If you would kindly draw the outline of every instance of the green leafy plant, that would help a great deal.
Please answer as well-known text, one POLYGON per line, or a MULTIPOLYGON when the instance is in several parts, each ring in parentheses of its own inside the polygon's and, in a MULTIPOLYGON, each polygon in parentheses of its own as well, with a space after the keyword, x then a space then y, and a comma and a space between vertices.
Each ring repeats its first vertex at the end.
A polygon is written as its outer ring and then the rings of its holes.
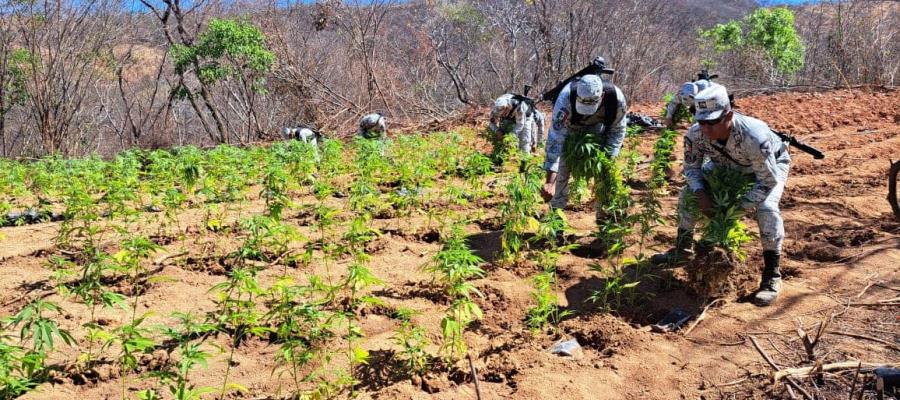
POLYGON ((741 219, 744 215, 744 211, 741 206, 745 194, 751 190, 755 182, 754 177, 734 168, 718 167, 704 174, 704 179, 707 185, 706 190, 713 202, 712 217, 707 217, 700 212, 696 196, 691 193, 686 198, 686 206, 688 211, 693 213, 699 220, 699 226, 702 234, 698 244, 707 247, 718 247, 726 250, 742 259, 747 255, 741 247, 754 239, 741 219))
POLYGON ((441 347, 441 351, 449 362, 453 362, 466 352, 467 347, 463 337, 464 330, 473 321, 482 318, 482 309, 472 300, 473 295, 483 297, 483 295, 469 280, 484 276, 485 271, 479 267, 484 261, 469 249, 461 227, 457 225, 452 228, 452 232, 444 242, 442 250, 435 255, 431 263, 425 266, 425 270, 433 274, 443 285, 451 304, 441 322, 441 329, 444 341, 441 347))
POLYGON ((400 325, 392 338, 394 343, 401 348, 396 356, 400 361, 403 366, 406 373, 420 376, 427 372, 432 362, 433 357, 426 349, 430 344, 424 329, 414 324, 412 318, 414 315, 414 311, 409 309, 398 310, 396 314, 400 321, 400 325))
POLYGON ((540 222, 539 227, 533 241, 544 243, 545 248, 535 254, 538 263, 544 271, 532 278, 534 289, 531 295, 537 304, 526 313, 526 325, 533 331, 543 330, 548 324, 556 324, 563 318, 571 314, 569 310, 560 310, 558 299, 556 295, 556 265, 563 252, 568 251, 578 245, 563 245, 559 243, 565 240, 563 236, 568 229, 568 224, 562 210, 556 209, 551 209, 540 222))
POLYGON ((52 351, 57 348, 58 340, 70 346, 77 342, 68 330, 60 328, 57 322, 46 315, 48 313, 62 314, 63 309, 55 303, 37 299, 28 304, 16 314, 3 319, 0 324, 4 330, 18 328, 18 345, 4 343, 8 337, 0 335, 0 384, 0 393, 10 398, 17 396, 30 390, 47 379, 47 368, 45 363, 52 351), (25 347, 30 341, 30 348, 25 347))
POLYGON ((723 24, 718 24, 712 28, 700 31, 700 40, 708 47, 712 48, 712 52, 723 59, 734 58, 735 54, 762 54, 768 63, 768 71, 772 80, 777 80, 781 76, 791 76, 803 68, 805 50, 800 36, 794 27, 795 19, 793 11, 785 7, 775 7, 773 8, 759 8, 740 20, 733 20, 723 24))
MULTIPOLYGON (((636 288, 641 282, 629 280, 623 271, 612 271, 611 275, 607 276, 603 286, 599 289, 593 292, 587 299, 596 304, 603 310, 610 312, 615 311, 624 304, 633 304, 637 298, 636 288)), ((599 265, 595 264, 592 269, 603 272, 603 268, 599 265)))
POLYGON ((501 252, 503 261, 509 263, 516 263, 524 260, 524 252, 527 248, 526 233, 534 232, 538 229, 539 223, 537 217, 537 207, 541 202, 539 194, 541 182, 540 178, 541 172, 534 163, 524 163, 525 170, 512 176, 506 187, 508 197, 507 201, 500 206, 500 218, 504 225, 501 235, 501 252))
MULTIPOLYGON (((682 104, 679 104, 673 114, 672 119, 673 124, 678 124, 682 121, 687 121, 689 124, 693 122, 693 116, 690 112, 689 108, 682 104)), ((675 97, 674 93, 669 92, 665 94, 663 100, 665 105, 662 109, 660 113, 660 117, 665 118, 668 113, 667 106, 675 97)))

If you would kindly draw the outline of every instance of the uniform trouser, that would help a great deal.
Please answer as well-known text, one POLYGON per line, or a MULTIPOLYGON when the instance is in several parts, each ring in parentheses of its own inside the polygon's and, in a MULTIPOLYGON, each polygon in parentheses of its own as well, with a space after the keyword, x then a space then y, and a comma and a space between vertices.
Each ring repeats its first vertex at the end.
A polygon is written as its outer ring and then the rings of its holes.
MULTIPOLYGON (((555 187, 554 194, 550 201, 550 207, 555 208, 564 209, 568 202, 569 197, 570 175, 570 171, 563 158, 561 156, 559 163, 555 187)), ((598 200, 595 199, 594 203, 595 209, 595 218, 597 221, 601 221, 601 212, 598 200)))
POLYGON ((518 150, 521 153, 529 153, 532 151, 532 147, 536 144, 535 134, 531 133, 534 131, 534 123, 532 119, 527 119, 522 129, 514 133, 514 122, 503 122, 500 127, 500 130, 506 134, 511 133, 515 134, 517 138, 518 150))
MULTIPOLYGON (((774 251, 780 255, 785 234, 779 205, 789 170, 790 162, 779 162, 778 165, 780 177, 779 182, 770 192, 766 199, 756 207, 756 217, 760 233, 760 237, 764 251, 774 251)), ((690 191, 690 187, 686 186, 682 189, 679 199, 678 208, 679 223, 677 228, 692 233, 697 220, 685 207, 685 197, 690 191)), ((702 167, 705 172, 717 167, 712 162, 706 162, 702 167)))

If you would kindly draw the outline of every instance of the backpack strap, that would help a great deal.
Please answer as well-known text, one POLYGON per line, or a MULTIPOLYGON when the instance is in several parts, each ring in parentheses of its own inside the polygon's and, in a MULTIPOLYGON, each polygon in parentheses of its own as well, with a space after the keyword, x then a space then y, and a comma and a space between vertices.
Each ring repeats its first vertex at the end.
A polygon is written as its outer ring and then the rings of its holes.
POLYGON ((618 102, 616 88, 613 84, 608 81, 603 81, 603 91, 601 103, 604 108, 604 133, 608 132, 611 129, 612 125, 615 121, 618 106, 618 102))

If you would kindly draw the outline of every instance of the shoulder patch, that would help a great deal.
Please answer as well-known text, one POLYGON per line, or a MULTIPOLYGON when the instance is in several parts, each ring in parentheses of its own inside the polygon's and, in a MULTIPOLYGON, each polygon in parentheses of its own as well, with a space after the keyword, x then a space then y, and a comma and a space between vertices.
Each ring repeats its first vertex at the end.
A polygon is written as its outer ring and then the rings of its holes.
POLYGON ((761 154, 768 158, 772 153, 772 149, 771 140, 766 140, 760 144, 760 150, 761 154))
POLYGON ((569 115, 569 111, 565 109, 561 109, 554 115, 553 122, 553 129, 560 130, 564 128, 569 115))

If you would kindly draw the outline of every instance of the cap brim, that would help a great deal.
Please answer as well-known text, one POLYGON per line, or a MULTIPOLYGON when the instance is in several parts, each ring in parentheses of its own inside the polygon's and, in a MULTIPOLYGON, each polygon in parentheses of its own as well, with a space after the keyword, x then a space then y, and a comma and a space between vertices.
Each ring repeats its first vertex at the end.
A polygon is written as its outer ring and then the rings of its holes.
POLYGON ((695 120, 704 120, 702 121, 710 120, 714 120, 719 118, 726 110, 714 110, 716 111, 702 112, 698 112, 695 116, 695 120))
POLYGON ((578 114, 583 115, 591 115, 595 113, 599 108, 599 103, 592 105, 588 105, 575 101, 575 110, 578 114))

